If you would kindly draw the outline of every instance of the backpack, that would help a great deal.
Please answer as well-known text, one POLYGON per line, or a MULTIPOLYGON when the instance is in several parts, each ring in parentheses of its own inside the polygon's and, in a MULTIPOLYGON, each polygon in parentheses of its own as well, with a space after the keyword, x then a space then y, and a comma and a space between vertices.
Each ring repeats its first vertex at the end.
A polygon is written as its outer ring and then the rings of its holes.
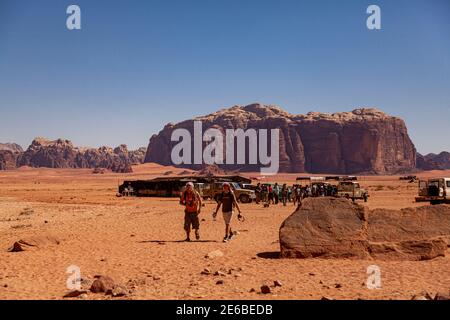
POLYGON ((198 209, 198 197, 195 191, 190 195, 187 194, 187 191, 184 191, 182 199, 182 202, 185 206, 185 211, 191 213, 196 213, 198 209))

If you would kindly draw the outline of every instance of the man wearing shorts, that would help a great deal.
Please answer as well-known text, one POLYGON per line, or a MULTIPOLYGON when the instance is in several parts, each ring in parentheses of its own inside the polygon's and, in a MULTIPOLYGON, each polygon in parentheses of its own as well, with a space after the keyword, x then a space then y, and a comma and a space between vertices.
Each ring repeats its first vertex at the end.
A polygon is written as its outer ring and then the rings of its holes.
POLYGON ((218 204, 214 214, 215 217, 221 206, 222 206, 223 217, 225 224, 225 234, 223 242, 227 242, 233 238, 233 233, 231 229, 231 223, 232 217, 234 212, 233 211, 234 207, 236 207, 239 213, 238 218, 241 218, 241 211, 234 194, 232 191, 229 183, 223 183, 223 190, 222 194, 218 197, 218 204))
POLYGON ((200 225, 199 220, 199 215, 201 212, 202 202, 201 197, 198 192, 194 189, 194 185, 191 181, 186 184, 186 189, 181 196, 180 203, 185 206, 184 228, 186 232, 186 241, 190 242, 190 235, 191 227, 195 230, 196 240, 200 239, 199 229, 200 225))

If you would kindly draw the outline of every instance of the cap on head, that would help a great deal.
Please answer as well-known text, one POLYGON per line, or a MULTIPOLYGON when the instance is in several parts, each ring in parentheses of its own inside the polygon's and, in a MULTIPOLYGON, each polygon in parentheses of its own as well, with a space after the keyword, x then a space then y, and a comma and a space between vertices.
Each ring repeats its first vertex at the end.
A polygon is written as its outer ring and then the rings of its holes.
POLYGON ((188 187, 192 187, 193 189, 194 185, 192 182, 188 182, 186 185, 187 189, 188 187))

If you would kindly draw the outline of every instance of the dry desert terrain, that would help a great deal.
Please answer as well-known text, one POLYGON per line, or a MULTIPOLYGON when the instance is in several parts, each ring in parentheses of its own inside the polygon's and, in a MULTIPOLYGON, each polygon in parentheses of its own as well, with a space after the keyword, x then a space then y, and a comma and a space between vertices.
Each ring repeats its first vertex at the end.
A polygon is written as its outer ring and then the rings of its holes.
MULTIPOLYGON (((294 204, 265 207, 261 205, 243 203, 242 208, 246 218, 245 222, 234 221, 234 227, 240 234, 230 243, 221 243, 224 225, 221 216, 214 222, 211 215, 216 203, 207 200, 201 216, 201 242, 182 243, 185 236, 183 229, 183 210, 176 199, 152 198, 116 198, 117 185, 125 179, 154 178, 170 170, 175 175, 183 170, 151 164, 135 166, 133 174, 93 174, 91 169, 41 169, 21 168, 16 170, 0 172, 0 299, 62 299, 67 292, 68 267, 74 265, 80 268, 83 287, 88 289, 95 275, 107 275, 127 289, 127 295, 119 298, 87 292, 83 299, 319 299, 324 296, 339 299, 408 299, 424 290, 431 292, 450 290, 450 255, 429 261, 370 261, 345 259, 333 260, 312 259, 302 260, 285 260, 276 258, 279 250, 278 234, 280 225, 294 210, 294 204), (14 242, 25 237, 55 237, 61 242, 22 252, 7 252, 14 242), (369 265, 378 265, 381 271, 382 288, 370 291, 366 285, 367 269, 369 265), (277 279, 283 286, 274 287, 270 294, 262 295, 259 288, 264 284, 271 285, 277 279), (204 255, 216 250, 223 252, 223 257, 208 259, 204 255), (210 275, 201 274, 205 267, 211 271, 210 275), (214 276, 215 271, 223 271, 222 275, 214 276)), ((413 202, 418 185, 399 180, 397 176, 369 176, 360 178, 361 184, 370 190, 370 199, 366 205, 372 208, 401 208, 422 205, 413 202)), ((285 174, 274 177, 271 181, 292 183, 298 175, 285 174)), ((435 176, 450 176, 450 172, 435 171, 417 174, 422 177, 435 176)))

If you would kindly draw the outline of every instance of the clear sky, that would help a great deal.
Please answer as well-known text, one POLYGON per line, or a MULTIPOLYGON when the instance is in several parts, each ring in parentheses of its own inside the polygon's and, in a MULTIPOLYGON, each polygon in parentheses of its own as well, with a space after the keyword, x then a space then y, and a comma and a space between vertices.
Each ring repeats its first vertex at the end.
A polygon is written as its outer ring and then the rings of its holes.
POLYGON ((374 106, 404 119, 418 151, 424 153, 450 150, 450 0, 397 0, 393 1, 363 0, 326 1, 274 0, 154 0, 142 1, 70 0, 0 0, 0 142, 16 142, 26 147, 35 136, 70 138, 76 145, 91 146, 127 144, 131 147, 146 146, 149 138, 169 122, 175 122, 237 104, 243 105, 255 102, 278 105, 292 113, 349 111, 362 106, 374 106), (366 9, 371 3, 381 6, 382 30, 372 32, 366 28, 366 9), (66 27, 66 9, 71 3, 81 6, 82 30, 69 31, 66 27))

